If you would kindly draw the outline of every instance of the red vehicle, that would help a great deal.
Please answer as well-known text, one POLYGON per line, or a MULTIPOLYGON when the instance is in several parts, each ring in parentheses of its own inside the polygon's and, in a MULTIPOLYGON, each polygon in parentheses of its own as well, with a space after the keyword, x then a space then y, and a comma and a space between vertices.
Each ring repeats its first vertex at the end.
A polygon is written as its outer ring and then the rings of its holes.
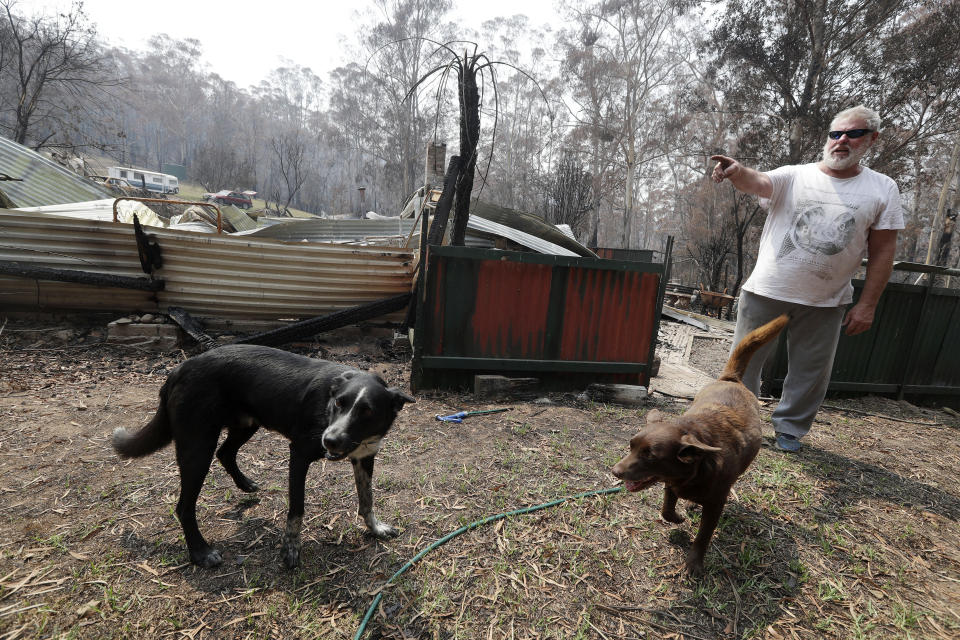
POLYGON ((215 193, 208 193, 204 194, 204 199, 209 202, 213 202, 217 204, 228 204, 236 206, 240 208, 247 209, 252 207, 252 201, 250 197, 244 193, 227 190, 222 190, 215 193))

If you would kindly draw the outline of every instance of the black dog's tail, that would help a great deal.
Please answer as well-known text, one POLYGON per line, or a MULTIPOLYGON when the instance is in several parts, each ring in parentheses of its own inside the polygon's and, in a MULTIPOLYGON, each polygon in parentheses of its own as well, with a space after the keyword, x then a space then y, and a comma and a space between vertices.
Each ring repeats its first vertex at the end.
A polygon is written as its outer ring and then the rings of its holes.
POLYGON ((125 458, 146 456, 162 448, 170 443, 173 437, 166 408, 166 387, 161 389, 159 407, 153 418, 148 423, 135 433, 131 433, 122 427, 115 429, 112 435, 112 446, 120 456, 125 458))
POLYGON ((789 320, 788 314, 784 314, 749 333, 734 349, 722 373, 718 379, 725 381, 740 382, 752 356, 760 347, 774 339, 787 324, 789 320))

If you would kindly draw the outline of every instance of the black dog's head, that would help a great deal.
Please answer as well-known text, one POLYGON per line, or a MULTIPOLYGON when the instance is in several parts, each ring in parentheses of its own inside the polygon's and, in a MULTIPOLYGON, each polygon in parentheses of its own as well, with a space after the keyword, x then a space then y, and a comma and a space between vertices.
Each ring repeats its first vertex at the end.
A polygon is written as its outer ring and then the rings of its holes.
POLYGON ((416 399, 397 388, 388 388, 383 380, 377 375, 350 369, 340 374, 330 382, 329 397, 326 409, 327 425, 322 437, 322 443, 328 459, 339 460, 348 456, 355 459, 364 458, 373 455, 379 450, 381 441, 392 425, 398 413, 405 403, 413 403, 416 399))

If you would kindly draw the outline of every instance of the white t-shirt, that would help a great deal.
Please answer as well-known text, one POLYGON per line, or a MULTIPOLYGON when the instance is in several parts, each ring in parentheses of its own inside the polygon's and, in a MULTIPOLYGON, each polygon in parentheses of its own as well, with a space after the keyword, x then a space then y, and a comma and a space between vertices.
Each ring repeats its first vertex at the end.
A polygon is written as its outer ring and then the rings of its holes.
POLYGON ((768 216, 762 231, 757 264, 742 289, 764 297, 819 307, 839 306, 852 301, 853 288, 850 281, 866 254, 869 229, 903 229, 904 225, 898 187, 891 178, 865 167, 854 178, 840 179, 831 177, 821 171, 816 163, 781 167, 766 173, 774 184, 770 200, 760 202, 768 207, 768 216))

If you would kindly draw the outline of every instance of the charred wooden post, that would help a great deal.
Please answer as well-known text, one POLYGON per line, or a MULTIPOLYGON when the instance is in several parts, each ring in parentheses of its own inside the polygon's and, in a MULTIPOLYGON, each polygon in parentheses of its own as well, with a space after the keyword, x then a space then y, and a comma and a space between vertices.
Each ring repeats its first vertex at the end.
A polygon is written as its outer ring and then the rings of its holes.
POLYGON ((134 214, 133 219, 134 232, 138 251, 138 255, 143 272, 151 276, 155 270, 161 268, 163 263, 161 249, 154 234, 148 234, 144 232, 136 214, 134 214))
POLYGON ((0 274, 33 279, 78 283, 96 286, 121 288, 148 291, 159 291, 164 289, 166 281, 139 277, 123 276, 111 274, 30 265, 12 261, 0 261, 0 274))
POLYGON ((442 239, 445 231, 455 194, 455 186, 460 172, 461 164, 459 156, 455 155, 450 158, 443 184, 443 189, 437 205, 427 234, 421 234, 420 260, 418 265, 418 269, 412 289, 413 299, 408 308, 407 314, 402 326, 407 329, 416 325, 417 303, 422 294, 422 284, 426 267, 425 253, 428 246, 442 244, 442 239))
POLYGON ((256 334, 239 339, 233 342, 239 344, 257 344, 267 346, 276 346, 315 335, 375 318, 404 309, 410 302, 412 295, 407 292, 399 295, 346 309, 326 315, 297 322, 282 328, 256 334))
POLYGON ((177 323, 184 331, 198 342, 204 350, 208 350, 220 346, 215 340, 206 334, 202 326, 185 310, 179 307, 169 307, 166 314, 177 323))
POLYGON ((596 402, 618 404, 628 406, 642 406, 648 395, 648 391, 646 387, 635 385, 591 383, 587 388, 585 393, 588 398, 596 402))
POLYGON ((456 193, 456 187, 461 171, 462 164, 460 156, 454 155, 450 159, 443 185, 443 190, 435 210, 426 243, 428 245, 437 245, 442 244, 442 240, 456 193))

